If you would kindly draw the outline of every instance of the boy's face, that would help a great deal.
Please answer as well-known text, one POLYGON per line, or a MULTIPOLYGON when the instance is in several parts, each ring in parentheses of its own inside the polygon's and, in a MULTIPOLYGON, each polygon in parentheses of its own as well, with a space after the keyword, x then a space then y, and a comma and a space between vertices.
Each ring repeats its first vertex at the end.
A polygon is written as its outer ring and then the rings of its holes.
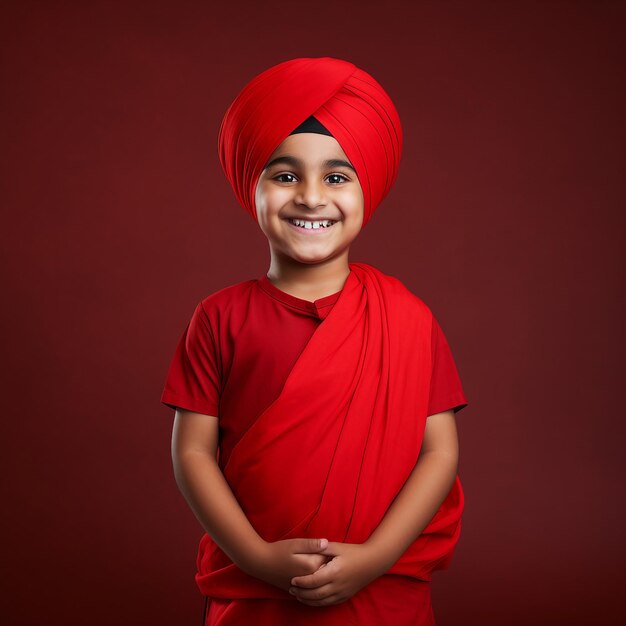
POLYGON ((344 253, 358 234, 362 226, 364 214, 364 198, 358 178, 340 144, 332 137, 316 133, 299 133, 287 137, 270 156, 257 185, 255 199, 259 226, 268 239, 272 251, 276 254, 287 256, 298 262, 312 264, 327 261, 344 253), (321 220, 331 220, 333 225, 309 223, 294 225, 293 219, 315 222, 321 220))

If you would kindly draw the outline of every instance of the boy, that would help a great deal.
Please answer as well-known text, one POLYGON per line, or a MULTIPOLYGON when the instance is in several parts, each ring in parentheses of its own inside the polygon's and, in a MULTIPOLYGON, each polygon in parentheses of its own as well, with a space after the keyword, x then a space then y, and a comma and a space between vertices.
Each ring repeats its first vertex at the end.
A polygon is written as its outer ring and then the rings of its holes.
POLYGON ((271 259, 268 273, 211 294, 198 304, 173 357, 161 401, 176 410, 172 446, 176 482, 205 530, 198 552, 196 582, 207 599, 203 622, 210 625, 389 624, 394 626, 435 624, 430 597, 431 572, 448 566, 460 532, 463 494, 457 474, 458 446, 454 413, 468 405, 448 344, 430 309, 398 280, 369 265, 348 262, 349 247, 395 182, 402 149, 401 121, 389 96, 370 75, 346 61, 324 57, 293 59, 266 70, 246 86, 227 110, 219 132, 219 158, 237 197, 268 239, 271 259))

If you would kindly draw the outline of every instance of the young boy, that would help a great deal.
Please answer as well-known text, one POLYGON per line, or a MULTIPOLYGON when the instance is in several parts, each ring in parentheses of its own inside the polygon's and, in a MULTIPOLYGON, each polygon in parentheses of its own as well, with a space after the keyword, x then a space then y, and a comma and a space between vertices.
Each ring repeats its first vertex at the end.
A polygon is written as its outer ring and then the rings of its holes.
POLYGON ((240 203, 258 224, 270 245, 270 266, 266 274, 214 292, 198 303, 171 362, 161 401, 176 410, 171 447, 177 483, 205 531, 198 551, 196 582, 207 599, 202 623, 213 625, 433 625, 434 619, 430 596, 431 572, 448 566, 460 533, 463 493, 457 473, 458 449, 455 414, 468 404, 446 338, 428 306, 396 279, 365 263, 348 262, 349 247, 395 182, 402 149, 402 131, 397 111, 384 89, 368 74, 347 61, 324 57, 294 59, 272 67, 252 80, 230 106, 221 125, 218 144, 221 163, 240 203))

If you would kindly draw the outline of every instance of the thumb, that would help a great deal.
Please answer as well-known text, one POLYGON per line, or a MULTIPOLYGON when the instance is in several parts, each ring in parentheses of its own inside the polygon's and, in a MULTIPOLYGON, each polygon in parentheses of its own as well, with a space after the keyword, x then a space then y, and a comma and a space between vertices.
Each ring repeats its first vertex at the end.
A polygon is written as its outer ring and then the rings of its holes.
POLYGON ((328 540, 325 538, 320 539, 314 538, 304 538, 299 541, 298 547, 298 552, 303 553, 317 553, 327 548, 328 544, 328 540))

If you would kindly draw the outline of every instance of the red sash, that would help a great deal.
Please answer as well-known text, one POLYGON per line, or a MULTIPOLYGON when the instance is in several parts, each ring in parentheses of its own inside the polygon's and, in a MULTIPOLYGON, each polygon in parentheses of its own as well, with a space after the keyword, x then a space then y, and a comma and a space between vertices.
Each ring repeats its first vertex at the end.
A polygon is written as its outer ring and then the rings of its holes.
MULTIPOLYGON (((376 528, 416 464, 423 440, 432 371, 431 338, 432 313, 428 307, 398 280, 365 263, 349 263, 351 272, 333 309, 315 331, 289 375, 280 395, 259 417, 235 445, 223 473, 248 519, 262 538, 269 541, 301 537, 323 537, 336 542, 364 543, 376 528)), ((448 496, 429 524, 388 572, 430 581, 432 570, 447 568, 460 533, 464 498, 458 474, 448 496)), ((225 554, 206 533, 199 544, 196 581, 203 595, 225 598, 291 598, 288 593, 244 573, 225 554)))

